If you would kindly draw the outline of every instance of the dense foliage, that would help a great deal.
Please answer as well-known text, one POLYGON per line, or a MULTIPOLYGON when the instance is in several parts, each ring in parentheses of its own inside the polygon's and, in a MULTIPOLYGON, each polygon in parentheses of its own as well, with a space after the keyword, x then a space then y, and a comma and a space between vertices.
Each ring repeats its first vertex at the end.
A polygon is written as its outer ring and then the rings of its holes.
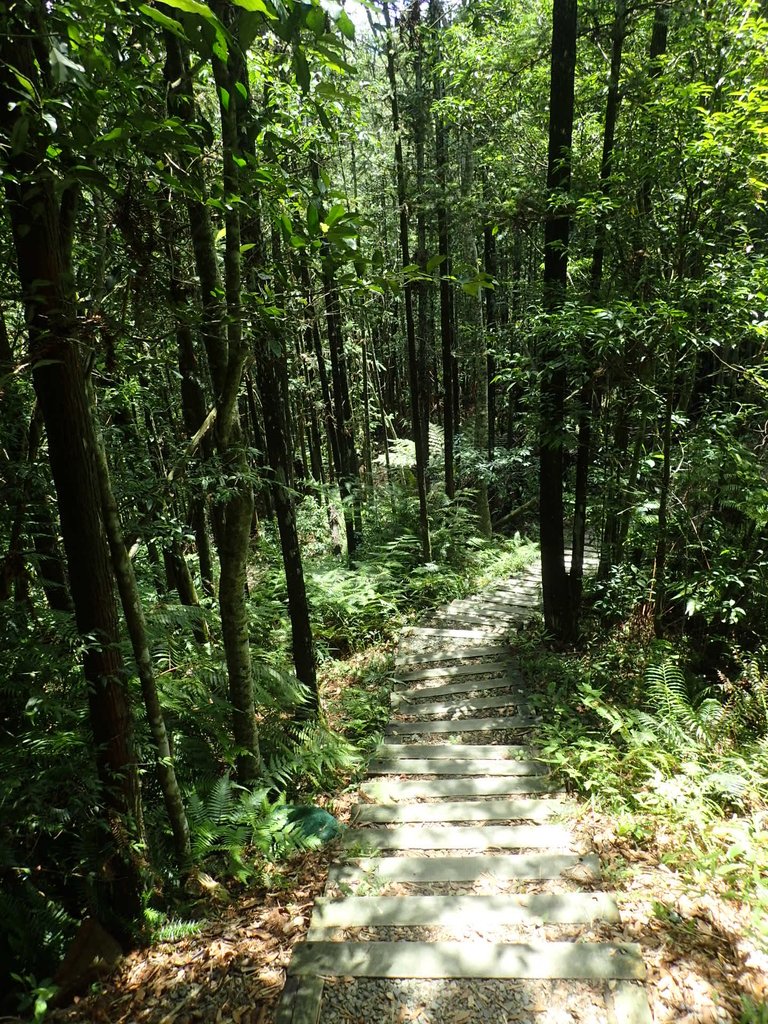
MULTIPOLYGON (((532 556, 514 531, 541 526, 547 638, 571 646, 611 629, 625 638, 566 663, 556 696, 589 709, 594 729, 585 740, 566 710, 553 723, 549 755, 584 786, 579 750, 605 767, 596 783, 610 796, 611 774, 657 790, 654 813, 684 802, 693 821, 714 806, 737 809, 757 832, 765 797, 768 556, 765 427, 768 237, 768 11, 756 0, 548 0, 355 6, 305 0, 10 0, 0 13, 0 396, 0 687, 3 703, 0 958, 23 991, 41 993, 84 915, 98 916, 125 946, 161 923, 201 872, 247 884, 307 837, 290 813, 352 772, 382 721, 386 661, 366 681, 337 686, 341 658, 390 639, 407 616, 468 591, 487 573, 507 573, 532 556), (581 555, 586 536, 602 552, 598 580, 583 587, 581 555), (563 530, 572 531, 573 566, 565 573, 563 530)), ((748 852, 729 868, 756 900, 766 899, 748 852)))

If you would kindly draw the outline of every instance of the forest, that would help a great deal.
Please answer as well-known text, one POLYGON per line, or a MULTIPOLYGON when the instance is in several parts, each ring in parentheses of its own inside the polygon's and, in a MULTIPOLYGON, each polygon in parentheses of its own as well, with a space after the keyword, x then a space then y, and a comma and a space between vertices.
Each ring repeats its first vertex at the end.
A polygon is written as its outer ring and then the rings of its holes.
MULTIPOLYGON (((392 640, 402 625, 540 557, 544 615, 520 633, 520 657, 550 709, 542 748, 571 789, 601 806, 639 847, 666 828, 668 860, 748 908, 757 944, 768 944, 768 2, 760 0, 373 0, 345 6, 332 0, 7 0, 0 11, 0 684, 3 726, 0 735, 0 1011, 42 1021, 58 997, 51 979, 85 920, 96 920, 123 951, 195 928, 209 898, 270 889, 293 854, 316 850, 318 838, 296 809, 323 806, 357 776, 386 718, 392 640), (600 552, 597 573, 584 572, 585 545, 600 552)), ((754 1002, 741 1020, 768 1021, 754 1002)))

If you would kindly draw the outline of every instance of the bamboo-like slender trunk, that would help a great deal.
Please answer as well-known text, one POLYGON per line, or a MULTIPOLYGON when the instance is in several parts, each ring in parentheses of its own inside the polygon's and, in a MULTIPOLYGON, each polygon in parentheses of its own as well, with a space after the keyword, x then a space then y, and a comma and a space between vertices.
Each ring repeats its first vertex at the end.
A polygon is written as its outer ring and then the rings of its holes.
POLYGON ((94 431, 94 454, 101 501, 102 515, 125 621, 132 647, 151 736, 155 747, 157 775, 173 837, 174 848, 179 868, 189 868, 191 859, 190 834, 183 799, 175 772, 171 750, 151 658, 144 611, 132 563, 125 545, 120 517, 111 482, 108 462, 95 411, 92 390, 89 386, 89 402, 94 431))
MULTIPOLYGON (((577 617, 583 590, 583 562, 585 543, 590 462, 592 457, 592 437, 594 424, 598 421, 603 390, 597 386, 597 367, 594 353, 588 345, 584 352, 586 379, 580 391, 575 483, 575 491, 570 578, 571 604, 577 617)), ((604 119, 603 141, 600 174, 600 193, 606 203, 611 193, 616 128, 618 119, 620 94, 619 90, 623 47, 626 30, 626 0, 616 0, 612 33, 611 59, 604 119)), ((600 302, 602 289, 608 221, 606 212, 601 212, 598 217, 590 273, 590 300, 594 305, 600 302)))
MULTIPOLYGON (((413 288, 411 280, 405 280, 403 293, 406 333, 412 429, 414 439, 417 487, 419 502, 419 527, 422 561, 429 562, 432 556, 427 499, 426 470, 426 444, 423 434, 423 422, 420 404, 420 391, 417 348, 412 295, 413 288)), ((387 69, 390 88, 390 98, 392 122, 395 139, 395 166, 399 212, 399 234, 402 263, 403 267, 409 266, 409 227, 403 156, 394 54, 394 42, 388 3, 382 4, 387 34, 387 69)))

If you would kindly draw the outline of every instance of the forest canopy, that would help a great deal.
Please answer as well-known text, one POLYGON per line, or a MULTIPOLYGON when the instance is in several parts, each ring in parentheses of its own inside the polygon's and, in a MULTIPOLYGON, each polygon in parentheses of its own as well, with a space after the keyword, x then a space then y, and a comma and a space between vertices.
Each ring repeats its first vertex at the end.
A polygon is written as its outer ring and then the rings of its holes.
POLYGON ((753 768, 768 774, 768 477, 766 421, 768 310, 768 8, 764 0, 429 0, 344 6, 331 0, 9 0, 0 11, 0 455, 0 690, 2 697, 1 959, 22 991, 51 976, 83 917, 96 917, 125 948, 147 930, 147 906, 161 903, 207 864, 245 883, 263 860, 301 843, 286 823, 286 803, 308 800, 353 770, 382 717, 369 691, 334 706, 322 684, 336 660, 392 637, 406 617, 469 590, 482 573, 505 573, 529 556, 520 535, 540 540, 546 638, 564 650, 628 621, 698 682, 654 676, 668 719, 713 687, 713 749, 749 747, 753 768), (596 578, 584 577, 585 544, 601 553, 596 578))

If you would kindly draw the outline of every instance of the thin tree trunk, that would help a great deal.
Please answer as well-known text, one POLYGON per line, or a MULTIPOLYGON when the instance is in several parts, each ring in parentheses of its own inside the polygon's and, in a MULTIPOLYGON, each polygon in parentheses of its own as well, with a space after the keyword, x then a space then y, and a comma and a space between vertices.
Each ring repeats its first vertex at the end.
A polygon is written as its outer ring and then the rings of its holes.
MULTIPOLYGON (((572 548, 570 576, 571 604, 576 617, 579 613, 583 589, 583 563, 586 529, 588 488, 593 426, 599 415, 601 396, 597 383, 596 356, 588 344, 584 353, 587 378, 580 392, 572 548)), ((623 46, 626 30, 626 0, 616 0, 612 39, 611 60, 605 111, 603 141, 600 175, 600 193, 605 203, 610 198, 616 125, 618 117, 620 95, 619 90, 623 46)), ((600 212, 597 221, 590 276, 590 303, 600 303, 607 230, 607 213, 600 212)))
MULTIPOLYGON (((419 501, 419 527, 422 561, 431 562, 432 555, 427 502, 425 440, 423 436, 417 351, 412 296, 412 282, 406 279, 403 290, 406 330, 409 382, 411 401, 411 419, 415 450, 417 488, 419 501)), ((399 113, 398 96, 394 56, 394 43, 388 4, 384 2, 383 11, 387 33, 387 66, 390 89, 391 114, 395 140, 395 165, 399 214, 399 233, 402 264, 405 269, 410 263, 408 214, 399 113)))
MULTIPOLYGON (((238 203, 230 203, 225 210, 224 283, 227 317, 226 343, 219 337, 210 367, 217 407, 215 442, 224 470, 232 477, 228 498, 218 507, 220 576, 219 597, 235 741, 240 752, 237 757, 237 777, 244 786, 255 781, 261 770, 255 715, 246 592, 246 567, 254 502, 249 470, 242 442, 238 399, 248 352, 243 336, 241 297, 242 286, 240 209, 238 203)), ((219 95, 223 161, 222 182, 226 196, 240 196, 239 161, 243 160, 239 136, 238 109, 244 101, 238 89, 240 58, 230 50, 227 62, 213 58, 213 69, 219 95)), ((219 14, 226 19, 228 12, 218 3, 219 14)), ((215 264, 214 249, 205 258, 215 264)))
MULTIPOLYGON (((484 289, 485 307, 485 323, 487 358, 487 395, 488 435, 487 450, 489 459, 493 459, 496 440, 496 401, 497 387, 495 382, 496 370, 495 352, 497 328, 496 290, 493 286, 484 289)), ((483 259, 485 272, 494 282, 498 272, 496 237, 486 210, 486 221, 483 226, 483 259)), ((484 175, 483 182, 483 192, 487 193, 487 185, 484 175)))
MULTIPOLYGON (((440 269, 440 323, 442 378, 442 399, 444 446, 444 483, 446 495, 450 499, 455 498, 454 453, 454 349, 455 345, 454 318, 451 248, 448 212, 446 205, 447 183, 447 130, 438 109, 434 114, 435 126, 436 175, 438 185, 438 203, 436 211, 438 242, 438 253, 441 258, 440 269)), ((443 99, 443 83, 440 73, 434 73, 434 94, 436 105, 443 99)), ((438 17, 442 23, 442 11, 439 6, 439 0, 433 0, 435 12, 431 19, 440 32, 438 17)))
POLYGON ((653 604, 654 626, 657 637, 662 637, 664 630, 664 615, 666 604, 666 573, 668 549, 668 509, 671 475, 671 445, 672 419, 674 408, 674 374, 669 375, 673 378, 668 382, 663 429, 663 450, 662 477, 659 495, 658 528, 654 572, 654 599, 653 604))
MULTIPOLYGON (((420 5, 417 1, 411 8, 414 43, 415 112, 413 119, 413 145, 416 168, 416 213, 417 241, 414 259, 423 277, 427 277, 427 235, 425 197, 425 165, 424 144, 427 131, 423 77, 423 46, 420 5)), ((426 280, 418 280, 415 289, 417 311, 416 320, 416 377, 418 394, 419 424, 419 441, 421 445, 425 496, 429 490, 429 463, 430 459, 429 438, 430 385, 429 376, 429 332, 430 324, 428 312, 429 289, 426 280)))
POLYGON ((281 543, 281 549, 285 574, 292 634, 293 661, 297 677, 307 687, 308 703, 297 711, 297 718, 317 715, 319 704, 314 646, 293 497, 289 482, 288 467, 291 461, 283 403, 276 398, 281 392, 280 375, 284 368, 279 365, 279 359, 273 355, 269 339, 263 338, 257 343, 256 366, 261 397, 271 474, 272 492, 281 543))
POLYGON ((363 337, 361 358, 362 362, 363 384, 364 435, 364 444, 363 449, 366 483, 371 493, 375 495, 375 491, 373 475, 372 446, 370 415, 370 397, 369 374, 367 345, 365 337, 363 337))
MULTIPOLYGON (((359 541, 356 519, 359 523, 359 466, 352 427, 352 412, 342 326, 340 297, 329 247, 324 241, 322 252, 322 277, 331 369, 333 406, 339 453, 340 469, 338 477, 345 521, 348 557, 353 558, 359 541)), ((319 170, 313 162, 315 181, 319 180, 319 170)))
POLYGON ((174 849, 179 867, 185 870, 190 866, 191 855, 189 827, 180 788, 177 780, 151 658, 145 618, 137 582, 124 540, 118 508, 112 489, 108 463, 93 404, 92 389, 89 388, 90 411, 94 427, 94 454, 101 500, 102 514, 126 624, 134 655, 147 717, 156 754, 156 769, 173 837, 174 849))

